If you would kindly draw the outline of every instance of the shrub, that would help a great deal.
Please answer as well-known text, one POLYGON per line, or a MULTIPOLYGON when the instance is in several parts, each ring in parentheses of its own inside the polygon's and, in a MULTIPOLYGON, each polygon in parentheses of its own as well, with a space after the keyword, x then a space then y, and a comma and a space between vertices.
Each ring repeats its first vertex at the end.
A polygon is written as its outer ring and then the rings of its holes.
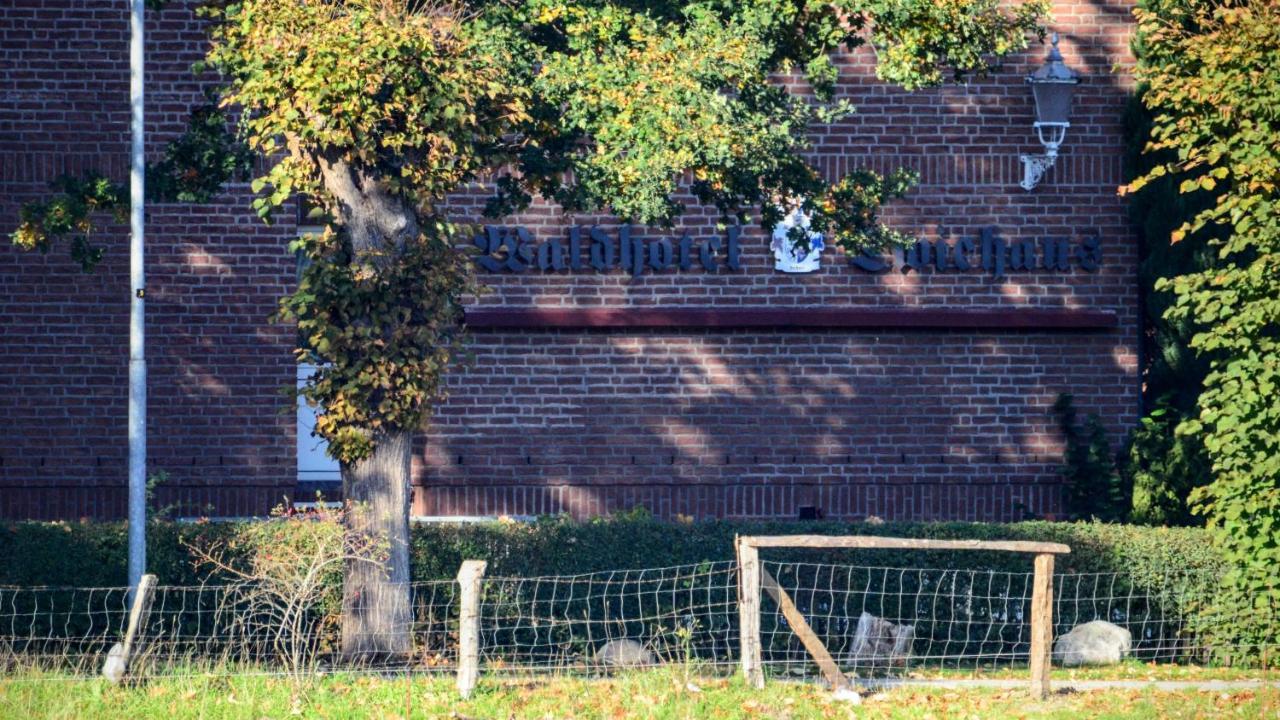
POLYGON ((1066 506, 1072 520, 1085 520, 1120 521, 1126 519, 1131 507, 1131 491, 1126 486, 1126 479, 1118 472, 1104 426, 1097 414, 1090 414, 1082 426, 1078 421, 1072 395, 1063 393, 1057 399, 1051 410, 1066 440, 1065 460, 1059 472, 1064 482, 1067 494, 1066 506))
MULTIPOLYGON (((1038 540, 1067 543, 1073 550, 1056 564, 1059 573, 1121 573, 1107 582, 1100 603, 1090 602, 1088 576, 1058 612, 1060 625, 1108 615, 1113 598, 1123 598, 1124 612, 1164 638, 1181 629, 1181 617, 1214 586, 1225 565, 1202 529, 1034 521, 1008 524, 899 522, 873 523, 779 521, 674 523, 632 513, 625 517, 579 522, 549 517, 533 523, 432 524, 413 528, 412 566, 416 580, 452 580, 464 559, 486 559, 489 578, 557 576, 626 569, 684 566, 723 569, 733 558, 736 535, 855 534, 917 538, 1038 540)), ((842 617, 856 617, 865 604, 872 613, 915 617, 921 639, 933 636, 977 654, 1002 642, 1019 642, 1015 626, 1001 626, 999 637, 952 635, 972 621, 980 628, 985 607, 970 611, 963 598, 997 602, 969 570, 1009 573, 1008 616, 1017 615, 1032 562, 1028 555, 972 551, 816 550, 777 549, 763 555, 784 584, 815 589, 803 596, 806 603, 841 602, 842 617), (929 568, 930 572, 854 572, 846 567, 929 568), (943 586, 955 602, 937 604, 937 593, 943 586)), ((266 522, 210 523, 153 523, 150 529, 151 569, 164 585, 191 584, 206 580, 225 586, 244 581, 244 573, 195 568, 212 547, 223 565, 253 571, 315 541, 309 535, 326 529, 314 523, 277 520, 266 522)), ((0 566, 0 584, 121 585, 125 582, 125 527, 119 523, 19 523, 0 528, 0 555, 18 560, 0 566)), ((593 622, 605 622, 635 636, 656 632, 639 618, 664 616, 664 606, 686 591, 690 570, 672 573, 663 593, 648 593, 649 612, 627 616, 619 603, 602 610, 599 604, 553 596, 559 583, 492 583, 487 602, 521 611, 534 601, 593 622)), ((694 651, 731 647, 736 617, 723 611, 734 602, 735 588, 722 576, 714 587, 699 590, 697 607, 705 608, 708 616, 690 618, 694 651)), ((542 631, 512 626, 510 646, 532 647, 548 638, 525 638, 518 633, 542 631)), ((333 601, 341 578, 333 571, 329 591, 313 587, 314 594, 333 601)), ((819 632, 842 633, 826 616, 814 619, 819 632)), ((575 635, 567 643, 584 641, 575 635)))
MULTIPOLYGON (((413 535, 412 559, 415 580, 453 579, 463 559, 487 559, 489 576, 531 576, 691 564, 734 558, 734 537, 749 534, 854 534, 916 538, 1044 540, 1069 544, 1073 553, 1058 559, 1059 572, 1125 572, 1149 579, 1185 570, 1214 571, 1222 567, 1222 556, 1208 544, 1205 530, 1194 528, 1158 528, 1098 523, 1063 523, 1036 521, 1001 524, 954 522, 867 522, 725 521, 675 523, 641 517, 580 522, 551 517, 532 523, 503 522, 415 525, 413 535)), ((127 537, 124 523, 19 522, 0 527, 0 585, 122 586, 127 583, 127 537)), ((148 529, 148 566, 164 585, 191 585, 202 580, 191 545, 218 543, 249 553, 249 538, 274 536, 261 533, 252 521, 212 523, 153 523, 148 529)), ((1028 557, 1004 553, 913 551, 805 551, 778 551, 777 558, 904 567, 971 567, 1022 572, 1030 568, 1028 557)))
POLYGON ((296 513, 277 507, 271 522, 243 523, 230 536, 183 538, 185 547, 189 548, 198 567, 216 576, 225 589, 214 612, 233 620, 220 628, 221 633, 234 635, 239 640, 269 644, 294 682, 301 682, 316 669, 321 654, 336 647, 341 616, 343 572, 352 562, 386 566, 386 543, 360 533, 347 532, 345 521, 346 511, 322 508, 310 513, 296 513))
POLYGON ((1198 436, 1178 435, 1176 429, 1188 416, 1187 411, 1178 407, 1170 396, 1158 400, 1156 405, 1132 432, 1123 470, 1133 487, 1133 507, 1128 520, 1132 522, 1154 525, 1191 525, 1196 523, 1188 503, 1192 491, 1208 482, 1211 477, 1209 463, 1202 441, 1198 436))

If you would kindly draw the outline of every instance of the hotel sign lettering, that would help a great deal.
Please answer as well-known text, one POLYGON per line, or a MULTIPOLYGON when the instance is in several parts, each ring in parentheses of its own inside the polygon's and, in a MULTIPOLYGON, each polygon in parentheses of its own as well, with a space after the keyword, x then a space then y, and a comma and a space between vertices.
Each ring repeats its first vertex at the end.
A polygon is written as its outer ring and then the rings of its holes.
MULTIPOLYGON (((599 226, 569 228, 567 236, 538 241, 526 227, 487 226, 472 240, 480 252, 475 261, 479 267, 491 273, 556 272, 588 272, 607 273, 617 268, 636 276, 651 272, 700 270, 705 272, 740 271, 742 248, 741 227, 729 227, 722 237, 694 238, 686 234, 675 240, 667 237, 644 239, 634 235, 630 226, 622 226, 612 235, 599 226)), ((913 245, 888 252, 866 251, 849 257, 849 266, 868 273, 925 271, 944 272, 982 271, 998 279, 1011 272, 1043 271, 1064 273, 1076 269, 1094 273, 1103 262, 1099 236, 1090 233, 1077 240, 1060 237, 1036 239, 1005 239, 995 227, 984 228, 977 237, 962 237, 955 240, 920 240, 913 245)))
POLYGON ((906 272, 930 269, 940 272, 963 272, 980 269, 997 278, 1011 271, 1033 271, 1068 272, 1075 268, 1089 272, 1096 272, 1101 265, 1102 255, 1100 239, 1091 233, 1076 241, 1061 237, 1010 240, 1003 238, 995 227, 982 229, 977 238, 962 237, 952 242, 921 240, 906 248, 896 249, 889 255, 869 250, 849 258, 850 265, 865 272, 878 273, 896 269, 906 272))
POLYGON ((707 272, 717 272, 721 266, 730 271, 739 271, 741 258, 740 227, 729 227, 723 238, 714 237, 695 240, 686 234, 677 240, 662 238, 646 240, 633 236, 630 225, 619 228, 614 239, 602 228, 595 226, 589 228, 571 227, 566 241, 557 237, 538 243, 527 228, 487 226, 473 241, 482 252, 475 262, 489 272, 522 272, 532 269, 548 272, 593 270, 602 274, 618 267, 637 277, 647 271, 660 272, 672 269, 689 270, 695 267, 707 272))

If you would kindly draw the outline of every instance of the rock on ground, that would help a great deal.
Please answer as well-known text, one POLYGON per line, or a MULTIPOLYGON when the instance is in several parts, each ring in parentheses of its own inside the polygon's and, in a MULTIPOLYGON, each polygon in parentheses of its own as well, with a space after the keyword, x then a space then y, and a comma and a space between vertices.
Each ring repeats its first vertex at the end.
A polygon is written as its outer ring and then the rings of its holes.
POLYGON ((110 650, 103 668, 102 673, 104 677, 114 684, 119 684, 123 678, 127 665, 122 644, 116 643, 110 650))
POLYGON ((1107 665, 1119 663, 1132 649, 1132 636, 1128 630, 1106 621, 1096 620, 1077 626, 1067 633, 1058 638, 1053 647, 1053 660, 1054 664, 1070 667, 1085 665, 1107 665))
POLYGON ((863 611, 859 618, 849 653, 856 663, 887 663, 899 665, 905 664, 912 654, 912 645, 915 635, 915 627, 911 625, 898 625, 863 611))
POLYGON ((629 668, 656 664, 652 653, 639 643, 633 640, 625 639, 608 641, 596 651, 595 658, 596 662, 603 665, 614 667, 624 667, 629 668))

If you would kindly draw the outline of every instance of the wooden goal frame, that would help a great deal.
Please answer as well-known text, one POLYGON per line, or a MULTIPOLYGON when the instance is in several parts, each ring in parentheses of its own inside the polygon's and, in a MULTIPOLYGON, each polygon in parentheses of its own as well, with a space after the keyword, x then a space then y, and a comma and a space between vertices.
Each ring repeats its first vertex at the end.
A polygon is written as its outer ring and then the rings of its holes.
POLYGON ((1038 700, 1050 693, 1049 679, 1053 627, 1052 612, 1053 578, 1055 555, 1071 553, 1070 546, 1058 543, 1023 541, 940 540, 866 536, 791 535, 787 536, 739 536, 734 540, 739 573, 739 597, 741 668, 748 682, 759 689, 764 685, 761 634, 761 593, 766 592, 778 604, 784 616, 834 690, 848 687, 848 680, 787 593, 759 563, 760 548, 885 549, 923 550, 969 550, 1025 553, 1034 555, 1034 572, 1031 605, 1031 642, 1030 653, 1031 695, 1038 700))

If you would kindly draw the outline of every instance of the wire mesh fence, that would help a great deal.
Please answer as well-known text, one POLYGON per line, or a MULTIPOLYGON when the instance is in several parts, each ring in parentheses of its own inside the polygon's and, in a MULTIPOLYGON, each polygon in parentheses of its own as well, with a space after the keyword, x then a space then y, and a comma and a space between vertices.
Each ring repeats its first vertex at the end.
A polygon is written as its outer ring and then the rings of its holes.
MULTIPOLYGON (((291 608, 262 602, 252 589, 242 585, 157 586, 128 663, 133 677, 197 672, 266 673, 368 669, 425 672, 449 671, 456 663, 458 609, 456 584, 449 581, 411 583, 409 589, 412 611, 412 654, 391 658, 349 657, 340 653, 340 606, 324 601, 309 607, 291 608)), ((36 671, 75 676, 95 675, 102 670, 112 647, 124 637, 129 618, 131 596, 128 588, 42 588, 0 587, 0 672, 7 674, 36 671)))
MULTIPOLYGON (((725 561, 661 568, 536 577, 490 577, 482 579, 478 614, 480 669, 487 674, 607 673, 618 668, 682 664, 713 672, 731 672, 739 662, 739 576, 736 562, 725 561)), ((767 561, 762 566, 788 596, 843 671, 869 678, 931 667, 1017 666, 1028 661, 1032 573, 767 561)), ((262 673, 361 671, 426 673, 455 671, 459 652, 459 587, 453 580, 412 583, 412 652, 394 657, 353 659, 341 652, 340 602, 325 601, 300 609, 284 624, 278 611, 257 603, 243 585, 158 586, 130 662, 130 675, 140 677, 197 672, 262 673)), ((1202 624, 1218 578, 1190 571, 1184 575, 1140 580, 1123 573, 1056 574, 1053 595, 1055 638, 1084 622, 1106 619, 1132 633, 1132 657, 1165 662, 1205 662, 1219 655, 1191 621, 1193 612, 1202 624)), ((0 588, 0 675, 19 676, 30 670, 74 677, 98 675, 113 644, 120 642, 128 622, 130 598, 127 588, 0 588)), ((775 600, 765 597, 761 605, 761 635, 765 667, 774 675, 810 677, 817 669, 775 600)))
MULTIPOLYGON (((974 663, 1026 661, 1029 656, 1031 573, 986 572, 765 562, 765 568, 791 597, 841 669, 865 674, 880 673, 922 664, 966 661, 974 663)), ((807 653, 775 603, 765 602, 761 631, 765 662, 787 673, 804 675, 812 672, 807 653)))
POLYGON ((694 661, 705 665, 731 667, 736 660, 737 632, 737 574, 734 562, 718 562, 674 567, 532 578, 490 578, 485 581, 481 609, 481 649, 483 666, 491 670, 602 672, 623 666, 634 667, 694 661))
MULTIPOLYGON (((977 570, 882 567, 766 561, 764 567, 791 598, 842 670, 866 676, 882 675, 923 667, 955 667, 1007 666, 1028 663, 1031 646, 1030 603, 1034 573, 977 570)), ((1193 631, 1190 614, 1208 606, 1217 579, 1208 573, 1186 573, 1140 584, 1124 573, 1055 574, 1053 590, 1053 635, 1058 638, 1084 623, 1102 619, 1129 631, 1133 640, 1128 656, 1145 661, 1174 662, 1207 662, 1216 654, 1207 640, 1193 631)), ((761 632, 765 664, 784 674, 807 676, 815 673, 811 659, 776 603, 764 602, 761 632)))

